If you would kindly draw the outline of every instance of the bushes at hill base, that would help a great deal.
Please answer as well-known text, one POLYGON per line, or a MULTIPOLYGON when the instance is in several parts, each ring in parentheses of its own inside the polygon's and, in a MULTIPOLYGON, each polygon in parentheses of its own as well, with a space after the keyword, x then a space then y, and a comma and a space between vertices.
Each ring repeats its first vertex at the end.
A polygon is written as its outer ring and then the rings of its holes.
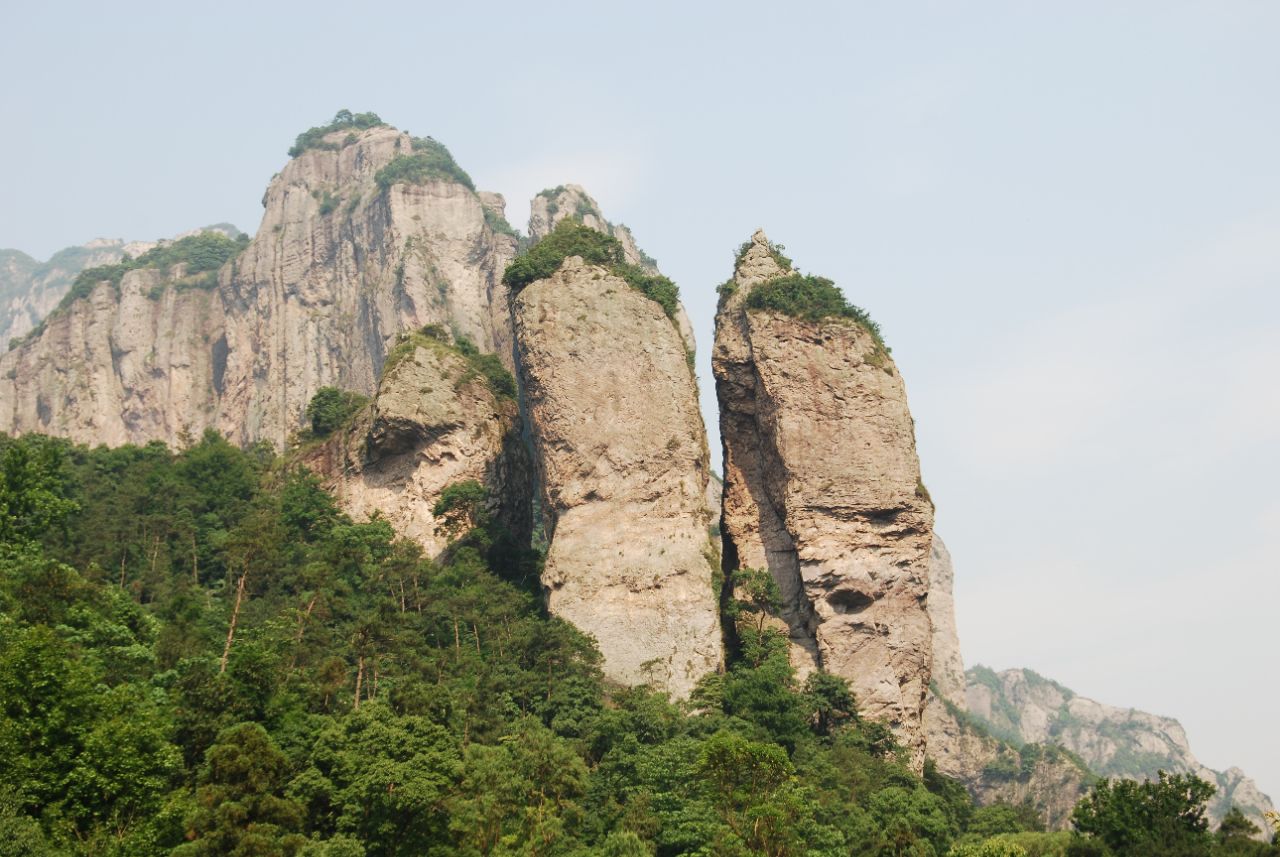
POLYGON ((603 267, 658 304, 669 318, 674 319, 678 306, 679 294, 677 286, 666 276, 647 273, 644 269, 626 262, 621 243, 613 237, 597 231, 571 219, 564 219, 546 236, 513 261, 504 272, 503 280, 513 295, 537 280, 548 278, 558 270, 566 258, 579 255, 587 263, 603 267))

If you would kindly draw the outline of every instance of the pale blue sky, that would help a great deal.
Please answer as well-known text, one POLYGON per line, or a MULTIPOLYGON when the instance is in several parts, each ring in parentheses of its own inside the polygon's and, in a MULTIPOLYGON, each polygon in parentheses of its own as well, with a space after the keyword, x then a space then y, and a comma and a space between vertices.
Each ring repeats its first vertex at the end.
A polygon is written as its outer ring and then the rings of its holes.
POLYGON ((1280 604, 1280 394, 1280 5, 1272 2, 1072 2, 1055 3, 465 3, 225 3, 186 13, 178 3, 4 4, 0 144, 0 243, 38 255, 97 236, 150 239, 222 219, 255 230, 261 193, 297 133, 346 107, 444 141, 481 187, 507 194, 509 220, 523 226, 532 193, 563 182, 583 183, 680 285, 699 334, 704 398, 713 394, 707 359, 716 284, 728 276, 733 248, 761 225, 808 271, 830 276, 880 321, 908 384, 926 480, 957 564, 959 624, 967 662, 1030 667, 1099 700, 1179 717, 1206 764, 1241 766, 1280 799, 1276 615, 1280 604))

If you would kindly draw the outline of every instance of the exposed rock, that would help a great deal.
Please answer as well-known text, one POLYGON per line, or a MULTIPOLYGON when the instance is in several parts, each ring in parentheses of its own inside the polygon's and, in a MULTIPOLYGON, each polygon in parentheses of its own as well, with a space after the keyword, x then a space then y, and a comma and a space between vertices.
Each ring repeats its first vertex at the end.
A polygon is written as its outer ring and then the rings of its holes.
MULTIPOLYGON (((581 186, 570 184, 541 191, 532 201, 528 227, 530 240, 536 242, 550 233, 559 222, 566 219, 575 219, 592 229, 614 237, 621 244, 626 262, 652 273, 658 273, 657 262, 640 249, 629 227, 611 222, 605 218, 598 203, 581 186)), ((677 307, 675 321, 687 350, 693 353, 696 349, 695 337, 690 321, 682 304, 677 307)))
POLYGON ((179 441, 182 431, 215 427, 239 444, 265 440, 280 448, 301 425, 305 406, 319 387, 332 385, 372 395, 385 354, 399 333, 437 322, 471 338, 482 351, 497 351, 510 366, 510 333, 501 273, 515 253, 516 238, 494 231, 485 219, 485 203, 467 186, 449 175, 380 188, 377 171, 413 147, 409 136, 384 125, 359 132, 335 131, 324 138, 325 147, 308 149, 289 162, 266 189, 263 223, 250 245, 221 271, 216 290, 199 296, 160 286, 132 293, 122 281, 119 301, 109 286, 48 318, 43 332, 0 360, 0 430, 10 433, 45 431, 100 442, 179 441), (199 305, 180 319, 178 337, 163 328, 168 299, 179 309, 199 305), (147 369, 125 376, 115 356, 130 350, 147 369), (185 372, 190 395, 178 402, 173 393, 185 372), (144 419, 128 418, 132 401, 150 414, 144 419), (155 296, 156 308, 137 303, 137 295, 155 296), (121 324, 140 339, 120 340, 121 324), (127 313, 121 302, 133 294, 127 313))
POLYGON ((929 565, 929 590, 926 604, 932 627, 932 687, 939 696, 957 705, 964 707, 966 683, 956 624, 953 590, 954 572, 951 556, 941 538, 934 532, 929 565))
POLYGON ((134 270, 124 275, 118 293, 108 282, 98 285, 87 298, 75 302, 48 324, 37 340, 8 353, 0 362, 0 423, 12 432, 37 431, 67 437, 81 443, 114 445, 160 439, 174 444, 214 423, 214 389, 219 349, 215 337, 222 328, 222 305, 212 291, 164 289, 164 277, 158 270, 134 270))
POLYGON ((1028 802, 1036 808, 1048 830, 1068 829, 1071 814, 1076 804, 1089 790, 1094 780, 1092 773, 1078 758, 1053 746, 1027 745, 1024 752, 991 736, 960 709, 930 693, 923 720, 927 736, 929 757, 935 762, 940 773, 962 782, 978 805, 987 805, 998 802, 1017 804, 1028 802))
POLYGON ((763 232, 757 232, 739 261, 730 290, 717 315, 713 363, 720 406, 725 463, 724 526, 726 571, 744 567, 769 569, 782 592, 795 665, 802 672, 818 667, 849 679, 863 714, 889 723, 918 766, 923 762, 922 716, 930 675, 932 629, 925 607, 934 511, 922 491, 912 423, 901 376, 869 330, 850 318, 809 321, 770 311, 745 309, 746 298, 755 286, 786 273, 763 232))
POLYGON ((680 337, 660 306, 608 271, 571 256, 553 276, 527 285, 512 302, 518 358, 550 543, 543 578, 550 610, 595 637, 603 654, 606 676, 626 684, 651 683, 685 698, 697 680, 721 665, 721 640, 705 499, 710 466, 695 384, 680 337))
POLYGON ((967 672, 967 708, 995 734, 1016 742, 1055 742, 1078 754, 1098 775, 1112 777, 1154 778, 1160 769, 1173 773, 1193 773, 1218 788, 1209 805, 1209 816, 1216 825, 1234 804, 1263 830, 1268 829, 1262 814, 1275 808, 1270 800, 1238 767, 1221 772, 1206 767, 1193 755, 1182 726, 1174 719, 1104 704, 1084 697, 1027 669, 1014 669, 996 673, 980 665, 967 672))
POLYGON ((535 242, 549 234, 560 221, 567 219, 576 219, 588 227, 616 238, 622 246, 626 262, 654 271, 658 270, 655 262, 640 250, 629 228, 624 225, 616 225, 605 218, 598 203, 581 186, 569 184, 542 191, 532 200, 529 227, 530 240, 535 242))
MULTIPOLYGON (((125 254, 136 257, 163 242, 153 241, 125 242, 119 239, 95 239, 83 245, 63 248, 42 264, 18 250, 0 250, 0 347, 4 347, 12 340, 27 335, 58 305, 79 273, 88 268, 119 263, 125 254)), ((240 233, 233 225, 223 223, 175 235, 174 240, 204 231, 217 231, 235 239, 240 233)))
POLYGON ((530 526, 529 514, 530 468, 521 436, 516 400, 498 395, 457 350, 440 341, 419 335, 408 338, 398 349, 405 352, 381 379, 375 400, 345 429, 304 455, 304 461, 325 478, 325 484, 348 514, 359 521, 376 514, 388 521, 399 535, 417 542, 430 557, 440 554, 455 535, 434 518, 433 510, 446 486, 474 479, 488 489, 489 509, 519 541, 527 542, 530 526))

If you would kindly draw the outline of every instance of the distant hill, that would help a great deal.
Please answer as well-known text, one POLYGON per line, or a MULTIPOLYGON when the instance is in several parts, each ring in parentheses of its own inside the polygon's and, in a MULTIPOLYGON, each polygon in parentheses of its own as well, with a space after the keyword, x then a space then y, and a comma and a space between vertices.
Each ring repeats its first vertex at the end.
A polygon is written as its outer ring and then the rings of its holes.
POLYGON ((969 715, 979 720, 993 735, 1016 746, 1028 743, 1061 745, 1079 756, 1096 773, 1105 777, 1154 778, 1159 770, 1193 773, 1216 786, 1217 792, 1209 804, 1210 815, 1216 825, 1234 804, 1265 831, 1264 813, 1274 809, 1271 799, 1237 766, 1218 772, 1202 764, 1192 753, 1184 729, 1177 720, 1140 711, 1107 705, 1083 696, 1028 669, 1012 669, 998 672, 980 665, 966 671, 965 699, 969 715))

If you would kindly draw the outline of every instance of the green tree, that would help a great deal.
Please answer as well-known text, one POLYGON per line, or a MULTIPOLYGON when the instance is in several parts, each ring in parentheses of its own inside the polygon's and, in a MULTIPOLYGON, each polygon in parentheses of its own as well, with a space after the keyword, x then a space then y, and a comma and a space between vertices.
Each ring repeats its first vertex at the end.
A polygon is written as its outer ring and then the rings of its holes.
POLYGON ((375 703, 352 712, 321 732, 310 752, 307 767, 293 780, 289 792, 307 806, 310 830, 326 835, 347 834, 360 841, 368 855, 423 855, 446 835, 448 820, 444 805, 461 773, 461 759, 453 738, 441 727, 417 716, 396 716, 387 706, 375 703))
POLYGON ((300 833, 304 809, 295 801, 282 795, 289 763, 262 726, 255 723, 243 723, 224 730, 207 753, 196 793, 196 808, 187 821, 191 841, 174 850, 175 857, 287 857, 298 853, 307 841, 300 833))
POLYGON ((306 415, 310 421, 312 433, 317 437, 326 437, 342 426, 347 420, 367 402, 367 398, 359 394, 330 386, 320 388, 312 397, 306 408, 306 415))
POLYGON ((39 436, 29 436, 20 439, 5 441, 0 449, 0 546, 10 549, 39 541, 64 526, 68 517, 77 507, 66 495, 63 472, 64 446, 62 442, 39 436))
POLYGON ((1158 854, 1179 854, 1190 855, 1207 853, 1210 841, 1207 831, 1206 802, 1216 791, 1213 786, 1191 774, 1172 775, 1160 770, 1157 780, 1143 782, 1124 779, 1100 781, 1076 807, 1071 818, 1076 832, 1101 841, 1119 857, 1158 854))

